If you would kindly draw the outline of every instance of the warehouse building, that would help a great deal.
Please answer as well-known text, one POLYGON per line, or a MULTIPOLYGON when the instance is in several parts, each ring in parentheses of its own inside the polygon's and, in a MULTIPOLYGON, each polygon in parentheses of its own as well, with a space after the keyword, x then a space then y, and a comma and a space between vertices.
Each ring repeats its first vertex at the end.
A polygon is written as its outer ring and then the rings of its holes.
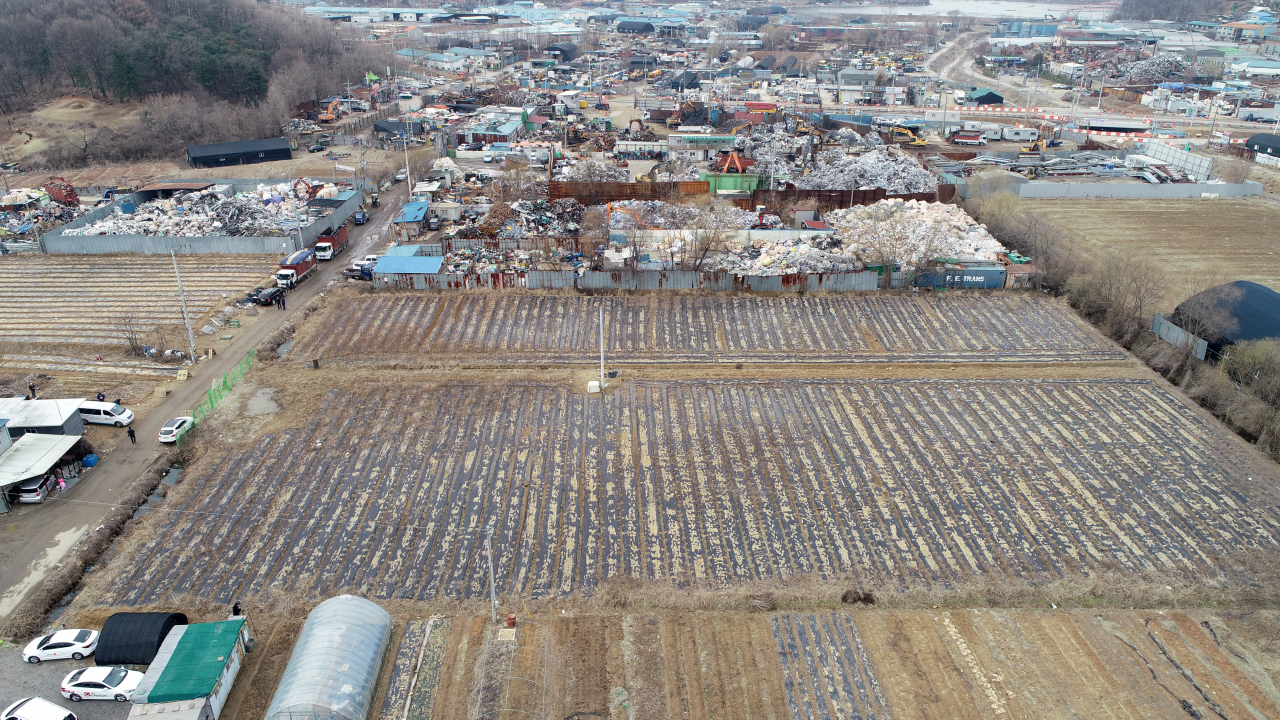
POLYGON ((1003 96, 988 88, 978 88, 966 94, 966 105, 974 105, 978 106, 987 105, 1004 105, 1004 100, 1003 96))
POLYGON ((654 25, 649 22, 634 20, 625 20, 617 23, 616 28, 617 32, 623 34, 634 34, 647 35, 652 34, 655 30, 654 25))
POLYGON ((1265 133, 1260 133, 1252 136, 1246 140, 1245 145, 1248 149, 1259 154, 1265 154, 1275 156, 1280 156, 1280 135, 1265 133))
POLYGON ((266 139, 187 146, 187 154, 189 165, 193 167, 217 167, 267 162, 292 159, 292 149, 289 141, 284 137, 266 139))
POLYGON ((1212 354, 1220 354, 1226 347, 1239 342, 1275 339, 1280 338, 1280 293, 1260 284, 1247 281, 1236 281, 1216 286, 1195 295, 1179 304, 1167 321, 1188 333, 1195 333, 1212 354))

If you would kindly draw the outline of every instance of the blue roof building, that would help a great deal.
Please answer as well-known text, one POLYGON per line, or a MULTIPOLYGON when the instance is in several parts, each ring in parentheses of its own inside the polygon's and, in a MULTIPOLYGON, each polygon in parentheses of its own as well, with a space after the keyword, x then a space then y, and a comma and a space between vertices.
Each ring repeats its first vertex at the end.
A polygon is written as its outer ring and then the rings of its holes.
POLYGON ((429 208, 429 201, 418 201, 405 204, 393 222, 398 224, 405 223, 421 223, 425 218, 429 208))

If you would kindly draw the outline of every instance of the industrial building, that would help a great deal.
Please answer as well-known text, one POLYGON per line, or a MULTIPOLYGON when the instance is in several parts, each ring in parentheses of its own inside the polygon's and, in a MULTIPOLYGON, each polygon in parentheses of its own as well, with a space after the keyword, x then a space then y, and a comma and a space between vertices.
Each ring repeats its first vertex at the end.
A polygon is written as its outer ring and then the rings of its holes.
POLYGON ((217 167, 267 162, 292 159, 292 148, 290 142, 284 137, 190 146, 185 149, 190 167, 217 167))

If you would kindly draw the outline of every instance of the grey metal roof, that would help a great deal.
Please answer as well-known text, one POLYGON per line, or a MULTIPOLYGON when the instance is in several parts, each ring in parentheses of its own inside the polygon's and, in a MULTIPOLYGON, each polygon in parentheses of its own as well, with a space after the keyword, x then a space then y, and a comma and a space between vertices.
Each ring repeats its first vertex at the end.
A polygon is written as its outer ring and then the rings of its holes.
POLYGON ((16 428, 27 427, 54 427, 63 425, 67 420, 78 413, 80 406, 86 401, 82 399, 47 399, 27 400, 20 398, 0 399, 0 415, 9 417, 8 426, 16 428))

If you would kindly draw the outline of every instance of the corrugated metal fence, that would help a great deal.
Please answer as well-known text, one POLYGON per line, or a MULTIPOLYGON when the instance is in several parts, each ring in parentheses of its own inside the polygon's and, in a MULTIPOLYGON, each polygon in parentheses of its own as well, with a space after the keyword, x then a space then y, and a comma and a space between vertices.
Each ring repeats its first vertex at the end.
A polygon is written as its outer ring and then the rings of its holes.
POLYGON ((1204 361, 1207 351, 1207 342, 1164 319, 1163 315, 1155 312, 1153 320, 1153 332, 1169 343, 1179 348, 1192 347, 1192 356, 1204 361))
MULTIPOLYGON (((777 293, 873 291, 877 289, 879 275, 875 272, 764 276, 735 275, 724 271, 708 272, 682 271, 624 271, 588 272, 579 277, 571 270, 555 271, 529 271, 525 273, 493 273, 470 275, 379 274, 375 276, 375 286, 396 289, 449 290, 508 288, 600 290, 604 291, 685 290, 737 291, 777 293)), ((894 278, 900 286, 902 277, 895 272, 894 278)))

